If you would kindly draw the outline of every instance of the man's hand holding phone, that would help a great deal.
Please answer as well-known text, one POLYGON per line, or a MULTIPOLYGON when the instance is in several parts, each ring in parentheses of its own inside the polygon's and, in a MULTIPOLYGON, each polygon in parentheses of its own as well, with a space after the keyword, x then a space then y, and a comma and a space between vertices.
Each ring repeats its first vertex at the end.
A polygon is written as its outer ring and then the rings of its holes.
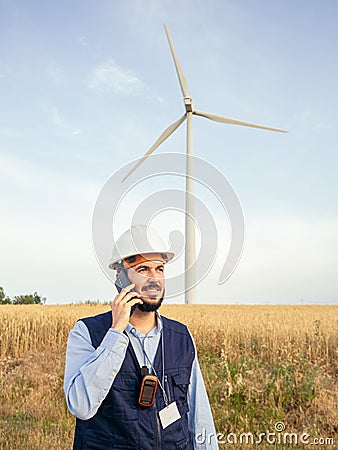
POLYGON ((127 326, 131 313, 132 307, 138 304, 142 304, 141 295, 132 289, 136 286, 133 284, 131 284, 121 289, 120 293, 116 296, 112 304, 112 328, 117 330, 123 332, 127 326))

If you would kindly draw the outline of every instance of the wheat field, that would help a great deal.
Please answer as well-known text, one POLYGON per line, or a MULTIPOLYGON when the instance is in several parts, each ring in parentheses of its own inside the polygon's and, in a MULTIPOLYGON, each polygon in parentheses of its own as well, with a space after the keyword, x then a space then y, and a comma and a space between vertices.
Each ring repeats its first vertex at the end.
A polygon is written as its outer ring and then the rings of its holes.
MULTIPOLYGON (((253 441, 238 441, 241 433, 252 433, 255 437, 266 431, 274 432, 276 423, 282 422, 286 432, 298 434, 307 433, 310 437, 307 443, 325 448, 338 448, 337 426, 338 422, 337 362, 338 358, 338 306, 305 306, 173 305, 163 305, 160 314, 186 323, 194 337, 214 417, 216 430, 220 435, 220 448, 307 448, 309 444, 282 442, 282 433, 275 433, 279 440, 273 444, 265 442, 256 445, 253 441)), ((67 410, 63 393, 63 375, 66 344, 69 331, 78 319, 108 310, 110 305, 71 305, 53 306, 31 305, 1 305, 0 310, 0 364, 1 386, 0 449, 62 450, 71 448, 74 425, 74 419, 67 410)))

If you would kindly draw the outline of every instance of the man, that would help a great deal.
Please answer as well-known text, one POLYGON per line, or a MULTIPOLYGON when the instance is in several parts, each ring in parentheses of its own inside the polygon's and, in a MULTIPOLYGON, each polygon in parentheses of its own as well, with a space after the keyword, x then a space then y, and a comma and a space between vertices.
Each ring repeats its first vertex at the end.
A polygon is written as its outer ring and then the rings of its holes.
POLYGON ((175 255, 165 250, 161 239, 154 230, 139 225, 134 226, 120 237, 116 243, 109 267, 116 270, 120 282, 126 274, 128 283, 115 298, 112 304, 112 311, 78 321, 70 333, 67 348, 64 387, 69 411, 77 417, 73 449, 112 449, 168 450, 175 449, 218 449, 215 431, 208 399, 201 374, 192 337, 185 325, 161 316, 157 311, 164 298, 164 267, 175 255), (153 246, 149 245, 147 237, 150 232, 153 246), (210 436, 201 442, 196 436, 210 436))

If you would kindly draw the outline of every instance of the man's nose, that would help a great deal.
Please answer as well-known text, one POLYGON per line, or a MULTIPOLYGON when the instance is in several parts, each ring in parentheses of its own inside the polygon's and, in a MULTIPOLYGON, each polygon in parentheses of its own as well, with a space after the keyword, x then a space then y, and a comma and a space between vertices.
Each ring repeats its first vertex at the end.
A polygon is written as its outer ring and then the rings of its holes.
POLYGON ((156 281, 157 279, 162 277, 161 274, 162 273, 157 272, 156 269, 150 269, 150 270, 148 274, 148 280, 154 280, 156 281))

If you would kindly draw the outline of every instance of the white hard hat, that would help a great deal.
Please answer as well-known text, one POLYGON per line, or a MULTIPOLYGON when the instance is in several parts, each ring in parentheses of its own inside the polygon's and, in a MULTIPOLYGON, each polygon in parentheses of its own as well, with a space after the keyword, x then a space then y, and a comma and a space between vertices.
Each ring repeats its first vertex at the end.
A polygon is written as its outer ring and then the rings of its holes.
POLYGON ((169 262, 174 257, 174 253, 167 250, 169 246, 157 232, 157 231, 150 227, 145 225, 134 225, 120 236, 113 247, 112 256, 108 267, 111 269, 115 269, 122 264, 123 260, 135 255, 144 255, 156 253, 162 254, 162 258, 169 262))

